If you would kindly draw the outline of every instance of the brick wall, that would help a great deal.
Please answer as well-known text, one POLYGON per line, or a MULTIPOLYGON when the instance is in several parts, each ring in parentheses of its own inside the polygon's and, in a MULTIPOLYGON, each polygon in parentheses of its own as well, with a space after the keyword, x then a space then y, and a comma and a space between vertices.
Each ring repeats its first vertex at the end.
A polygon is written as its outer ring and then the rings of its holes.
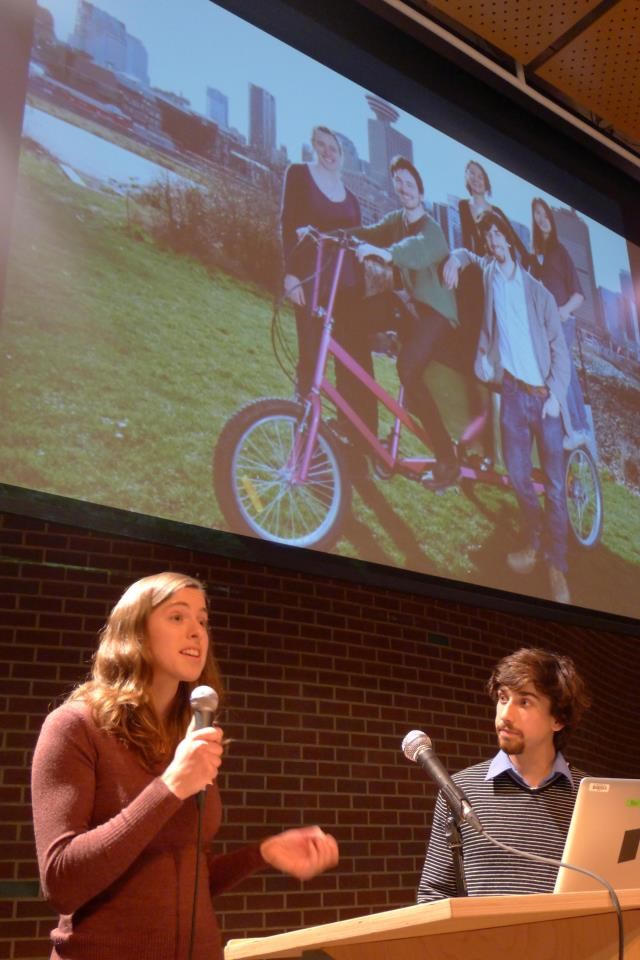
POLYGON ((305 885, 273 873, 256 876, 218 901, 226 938, 266 934, 412 903, 430 820, 435 791, 420 771, 401 756, 400 741, 409 728, 427 729, 443 761, 452 772, 493 752, 492 708, 481 689, 495 659, 524 643, 547 644, 573 655, 595 693, 595 705, 568 754, 590 772, 637 776, 639 651, 632 637, 523 617, 467 605, 246 563, 11 515, 0 515, 0 669, 3 679, 0 701, 2 825, 0 829, 0 958, 47 957, 51 912, 38 898, 28 792, 30 755, 42 720, 51 705, 85 674, 97 631, 125 585, 141 576, 168 568, 196 574, 209 584, 216 651, 230 692, 223 720, 227 735, 236 738, 220 776, 226 819, 219 840, 232 846, 293 825, 318 822, 337 836, 341 847, 340 868, 305 885))

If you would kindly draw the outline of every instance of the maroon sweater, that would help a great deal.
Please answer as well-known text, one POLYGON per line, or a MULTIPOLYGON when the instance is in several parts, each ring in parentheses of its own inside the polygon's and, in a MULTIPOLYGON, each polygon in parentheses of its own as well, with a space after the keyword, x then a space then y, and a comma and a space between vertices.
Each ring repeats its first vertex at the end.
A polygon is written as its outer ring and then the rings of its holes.
MULTIPOLYGON (((144 769, 134 753, 114 737, 96 727, 85 704, 74 702, 59 707, 46 718, 35 751, 32 773, 32 794, 36 844, 42 886, 45 896, 60 913, 58 925, 52 932, 52 960, 148 960, 186 960, 190 933, 196 847, 197 809, 195 798, 180 801, 157 776, 144 769)), ((207 789, 203 821, 195 942, 192 960, 221 960, 222 946, 211 898, 265 865, 258 847, 245 847, 226 855, 212 856, 208 845, 220 825, 221 807, 217 785, 207 789)))

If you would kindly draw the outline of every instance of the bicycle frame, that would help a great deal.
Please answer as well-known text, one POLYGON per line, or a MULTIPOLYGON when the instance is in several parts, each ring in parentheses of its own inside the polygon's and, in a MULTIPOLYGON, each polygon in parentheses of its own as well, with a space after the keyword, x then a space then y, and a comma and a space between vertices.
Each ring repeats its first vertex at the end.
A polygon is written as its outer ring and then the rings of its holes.
MULTIPOLYGON (((405 405, 402 385, 395 399, 333 338, 333 314, 346 251, 354 245, 345 235, 338 239, 311 231, 318 245, 310 308, 322 327, 310 391, 301 403, 293 399, 261 397, 237 410, 226 423, 215 445, 213 468, 215 492, 230 528, 285 544, 329 550, 340 535, 350 508, 352 486, 349 460, 342 437, 322 422, 322 399, 327 398, 377 459, 379 477, 396 472, 419 482, 436 461, 429 455, 405 457, 400 455, 400 437, 403 427, 428 448, 428 437, 405 405), (329 357, 343 365, 393 416, 393 427, 387 441, 380 441, 326 375, 329 357), (320 304, 320 287, 324 250, 329 241, 338 246, 326 297, 320 304)), ((596 466, 587 450, 578 447, 567 455, 565 470, 565 492, 571 527, 578 543, 587 549, 599 543, 602 527, 602 496, 596 466)), ((467 424, 457 447, 461 478, 508 489, 512 486, 506 474, 486 469, 479 456, 466 454, 467 445, 483 430, 484 415, 467 424)), ((535 491, 542 495, 545 489, 540 470, 533 473, 535 491)))
MULTIPOLYGON (((437 461, 432 457, 399 457, 399 444, 402 427, 406 428, 428 448, 429 442, 421 425, 417 423, 404 404, 404 388, 400 386, 397 399, 388 393, 332 336, 334 307, 345 255, 351 243, 346 237, 338 239, 317 234, 316 239, 317 247, 311 308, 313 316, 323 319, 323 327, 312 384, 308 395, 305 399, 306 409, 292 452, 291 470, 294 482, 305 482, 322 413, 322 395, 326 396, 336 408, 360 434, 371 449, 372 454, 390 471, 398 470, 417 479, 437 461), (330 356, 340 363, 372 393, 394 417, 389 445, 383 443, 369 428, 359 415, 326 376, 327 363, 330 356), (319 303, 319 292, 324 250, 328 243, 339 244, 325 309, 319 303)), ((511 487, 509 476, 491 469, 483 471, 465 462, 460 464, 460 478, 507 488, 511 487)), ((463 447, 480 434, 485 424, 485 416, 480 416, 467 425, 458 443, 463 447)), ((534 477, 534 487, 538 496, 544 493, 544 483, 534 477)))

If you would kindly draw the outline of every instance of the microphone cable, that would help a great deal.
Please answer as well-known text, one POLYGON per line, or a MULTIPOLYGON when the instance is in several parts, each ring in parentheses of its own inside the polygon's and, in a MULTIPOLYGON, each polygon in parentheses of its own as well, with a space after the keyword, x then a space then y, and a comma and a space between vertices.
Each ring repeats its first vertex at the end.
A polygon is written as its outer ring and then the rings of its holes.
MULTIPOLYGON (((201 685, 192 690, 190 696, 190 703, 195 722, 194 730, 200 729, 211 724, 219 704, 219 698, 217 692, 209 686, 201 685)), ((196 800, 198 813, 197 819, 195 868, 194 884, 188 954, 188 960, 192 960, 194 946, 197 903, 199 888, 199 870, 200 862, 203 814, 206 798, 206 787, 197 793, 196 800)))
POLYGON ((205 795, 205 791, 200 791, 196 797, 198 813, 197 818, 195 871, 191 918, 189 942, 188 955, 188 960, 192 960, 195 938, 196 911, 199 888, 199 869, 201 849, 202 826, 205 795))
POLYGON ((618 936, 618 960, 624 960, 624 933, 622 911, 618 897, 612 885, 603 877, 585 868, 539 855, 520 850, 495 839, 490 834, 483 830, 481 835, 495 846, 510 854, 539 863, 570 869, 585 875, 595 880, 607 889, 616 913, 618 936))
POLYGON ((407 759, 420 764, 436 783, 453 817, 466 822, 469 826, 493 845, 510 854, 539 863, 572 870, 590 877, 606 888, 616 913, 618 936, 618 960, 624 960, 624 932, 622 911, 618 897, 612 885, 603 877, 585 868, 551 858, 523 851, 495 839, 487 832, 475 815, 468 800, 440 763, 433 750, 431 739, 422 731, 414 730, 406 735, 402 743, 402 750, 407 759), (421 760, 421 753, 425 754, 431 760, 421 760))

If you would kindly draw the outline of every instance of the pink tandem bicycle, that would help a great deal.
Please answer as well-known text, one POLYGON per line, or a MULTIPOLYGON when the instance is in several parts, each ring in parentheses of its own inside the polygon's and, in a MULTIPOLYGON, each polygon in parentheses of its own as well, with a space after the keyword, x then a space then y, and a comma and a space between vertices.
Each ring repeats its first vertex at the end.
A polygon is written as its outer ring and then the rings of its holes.
MULTIPOLYGON (((334 304, 346 251, 355 249, 358 242, 347 236, 328 235, 309 229, 308 234, 317 244, 311 309, 322 329, 312 384, 308 395, 301 400, 262 398, 249 403, 232 415, 223 428, 215 448, 213 468, 215 493, 225 518, 232 530, 282 544, 328 550, 338 541, 350 510, 352 482, 344 438, 323 416, 327 401, 361 437, 361 444, 370 452, 378 479, 390 479, 397 475, 419 482, 434 463, 423 428, 405 407, 403 388, 394 398, 332 337, 334 304), (331 356, 346 366, 393 416, 390 434, 382 440, 375 436, 327 376, 331 356), (410 432, 426 448, 424 454, 406 456, 401 453, 400 442, 403 430, 410 432), (327 298, 320 304, 320 277, 330 269, 327 298)), ((566 453, 565 488, 570 525, 574 540, 581 547, 592 548, 600 541, 603 519, 603 502, 597 467, 587 447, 579 447, 566 453)), ((465 452, 485 428, 485 415, 470 421, 457 442, 461 482, 488 484, 508 491, 511 483, 506 473, 465 452)), ((544 474, 534 467, 533 478, 538 495, 545 493, 544 474)))

